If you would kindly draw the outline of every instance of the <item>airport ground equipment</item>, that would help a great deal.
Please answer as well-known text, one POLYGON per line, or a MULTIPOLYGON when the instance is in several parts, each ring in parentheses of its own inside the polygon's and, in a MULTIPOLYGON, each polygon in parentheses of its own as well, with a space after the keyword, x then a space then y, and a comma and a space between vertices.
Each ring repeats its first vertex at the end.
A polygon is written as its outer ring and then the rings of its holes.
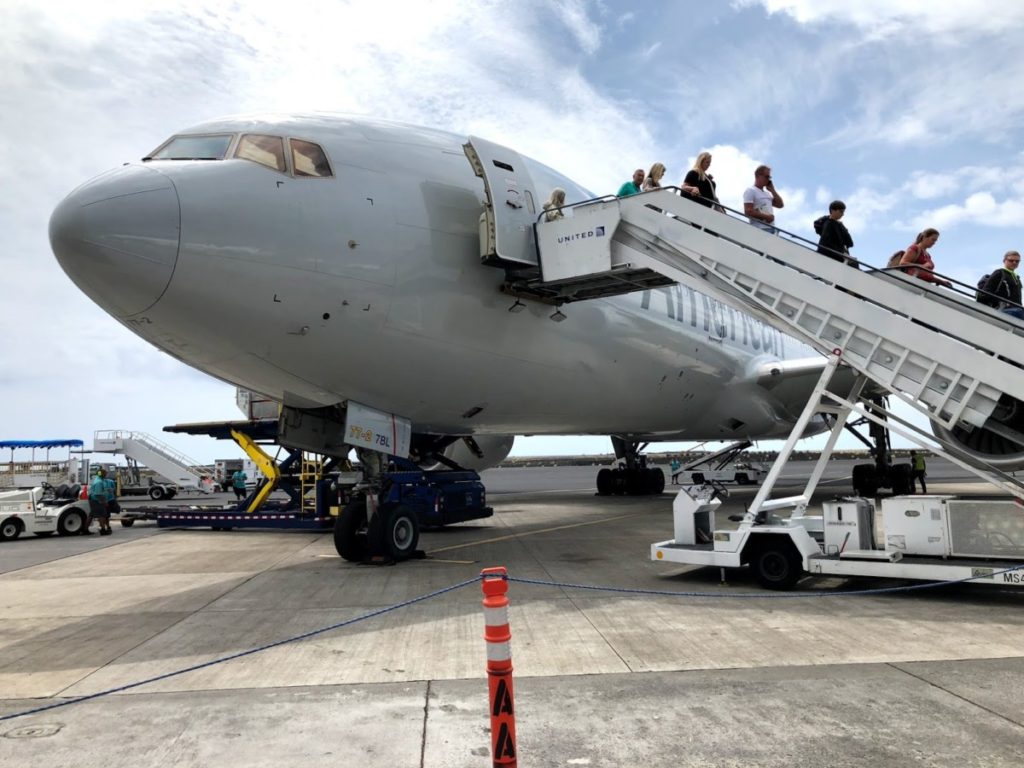
POLYGON ((43 537, 51 536, 54 532, 62 536, 82 534, 87 528, 89 516, 88 500, 80 498, 80 486, 63 484, 56 487, 45 486, 0 492, 0 541, 13 540, 25 533, 43 537))
POLYGON ((701 485, 712 480, 721 483, 734 483, 738 485, 759 485, 767 475, 767 467, 747 462, 737 461, 742 453, 753 444, 749 441, 741 441, 729 445, 717 451, 683 464, 678 471, 678 485, 701 485))
MULTIPOLYGON (((121 430, 99 430, 94 433, 93 452, 123 455, 132 460, 149 468, 159 477, 167 481, 165 486, 206 492, 203 476, 197 469, 199 463, 144 432, 121 430)), ((164 497, 147 490, 150 496, 156 500, 164 497)))
MULTIPOLYGON (((831 557, 848 572, 909 578, 954 579, 973 574, 994 582, 1002 566, 1024 565, 1024 557, 1015 560, 1017 539, 1005 532, 988 531, 985 535, 1008 536, 1012 543, 990 558, 943 561, 912 568, 903 560, 926 556, 886 545, 880 549, 853 548, 857 556, 824 548, 824 516, 807 516, 808 505, 838 437, 851 415, 882 425, 981 477, 1012 497, 1011 509, 1024 499, 1024 484, 999 469, 997 460, 971 448, 970 433, 981 428, 1021 448, 1024 438, 1013 417, 1022 403, 1016 398, 1024 389, 1024 372, 1018 363, 1024 325, 971 300, 896 271, 861 269, 824 257, 804 245, 751 225, 746 219, 688 201, 673 188, 626 198, 603 198, 573 206, 567 217, 534 226, 539 277, 527 277, 519 289, 563 303, 630 291, 651 284, 650 274, 678 281, 700 279, 712 293, 828 355, 815 391, 736 532, 713 526, 714 497, 681 492, 674 503, 675 539, 651 545, 655 560, 711 565, 752 565, 762 583, 781 588, 792 586, 804 571, 827 573, 831 557), (782 469, 811 420, 820 414, 826 414, 833 429, 802 495, 769 500, 782 469), (897 398, 933 422, 934 436, 891 413, 879 395, 897 398), (843 398, 827 390, 840 362, 857 375, 853 391, 843 398), (787 519, 777 513, 792 510, 787 519)), ((747 333, 705 313, 719 338, 747 333)), ((925 511, 906 515, 911 525, 942 515, 943 501, 925 511)), ((484 213, 497 219, 509 215, 495 206, 484 213)), ((505 227, 506 242, 516 237, 512 228, 505 227)), ((958 520, 954 505, 946 519, 958 520)))
POLYGON ((421 528, 442 526, 491 516, 494 510, 486 505, 486 491, 476 471, 459 469, 423 470, 410 461, 391 457, 396 469, 382 473, 379 488, 357 486, 349 503, 342 509, 334 530, 334 541, 337 552, 346 560, 360 562, 374 556, 380 556, 390 560, 399 560, 411 557, 416 553, 421 528))

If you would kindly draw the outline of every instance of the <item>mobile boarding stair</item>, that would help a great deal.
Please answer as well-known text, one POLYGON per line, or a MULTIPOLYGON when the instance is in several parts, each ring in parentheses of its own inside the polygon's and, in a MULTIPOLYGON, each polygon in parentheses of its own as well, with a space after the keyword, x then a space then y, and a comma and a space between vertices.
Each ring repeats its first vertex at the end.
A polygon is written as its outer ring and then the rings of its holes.
POLYGON ((199 466, 194 460, 144 432, 123 430, 98 430, 94 434, 93 452, 103 453, 120 454, 147 467, 159 476, 182 488, 206 492, 206 486, 202 483, 203 477, 195 468, 199 466))
POLYGON ((943 437, 983 428, 1024 446, 1024 437, 997 417, 1020 405, 1015 396, 1024 391, 1024 369, 1014 363, 1024 348, 1024 326, 973 301, 898 273, 858 269, 824 257, 803 245, 751 225, 747 219, 694 203, 672 188, 624 198, 605 198, 565 207, 565 218, 535 223, 535 255, 517 219, 524 215, 513 205, 487 205, 481 222, 482 246, 505 265, 533 260, 540 274, 519 284, 522 291, 560 303, 618 294, 673 282, 702 282, 711 293, 820 350, 829 359, 810 400, 758 494, 735 530, 715 526, 718 490, 681 491, 674 503, 675 539, 652 545, 652 558, 661 561, 727 567, 750 563, 763 586, 790 588, 804 572, 943 580, 974 578, 983 581, 1024 585, 1018 566, 1024 566, 1024 484, 943 437), (948 497, 897 497, 884 504, 885 544, 877 545, 872 502, 858 498, 827 503, 821 516, 807 515, 808 504, 844 425, 852 413, 880 424, 965 468, 1011 496, 1011 500, 960 502, 948 497), (783 466, 815 413, 831 414, 834 428, 802 495, 769 499, 783 466), (937 438, 859 395, 866 388, 900 399, 939 426, 937 438), (829 379, 841 363, 859 374, 853 390, 845 399, 828 391, 829 379))

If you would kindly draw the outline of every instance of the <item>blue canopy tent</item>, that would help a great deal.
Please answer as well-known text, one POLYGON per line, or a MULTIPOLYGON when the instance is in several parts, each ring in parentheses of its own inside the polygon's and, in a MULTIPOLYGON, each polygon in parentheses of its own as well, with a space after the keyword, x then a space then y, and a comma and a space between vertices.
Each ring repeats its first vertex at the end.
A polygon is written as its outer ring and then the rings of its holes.
POLYGON ((55 439, 53 440, 14 440, 0 441, 0 449, 7 448, 11 449, 11 463, 14 459, 14 450, 19 449, 31 449, 32 453, 32 460, 35 461, 35 449, 46 449, 48 461, 49 453, 50 448, 65 447, 69 448, 69 454, 71 448, 82 448, 84 445, 83 441, 78 439, 55 439))

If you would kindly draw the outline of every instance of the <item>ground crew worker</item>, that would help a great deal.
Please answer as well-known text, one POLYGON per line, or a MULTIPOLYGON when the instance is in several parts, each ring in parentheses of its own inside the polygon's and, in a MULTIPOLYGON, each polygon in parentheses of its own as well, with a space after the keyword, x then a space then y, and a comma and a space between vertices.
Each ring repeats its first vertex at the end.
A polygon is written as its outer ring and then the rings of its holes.
POLYGON ((117 483, 115 479, 107 476, 104 481, 107 494, 107 518, 108 522, 107 527, 106 534, 110 534, 111 530, 109 527, 109 516, 120 513, 120 508, 117 499, 117 483))
POLYGON ((678 484, 681 467, 681 463, 678 458, 674 457, 670 460, 671 478, 671 484, 678 484))
POLYGON ((232 486, 237 500, 244 500, 246 497, 246 487, 247 475, 243 470, 239 469, 232 474, 232 486))
POLYGON ((100 535, 107 535, 111 533, 109 526, 108 497, 108 488, 106 480, 106 471, 101 467, 89 485, 88 498, 90 510, 90 519, 83 530, 84 535, 90 534, 89 525, 93 519, 98 522, 100 535))
POLYGON ((916 483, 920 479, 922 493, 927 495, 927 489, 925 481, 926 473, 926 464, 924 456, 912 450, 910 454, 912 470, 911 478, 912 484, 912 493, 916 493, 916 483))

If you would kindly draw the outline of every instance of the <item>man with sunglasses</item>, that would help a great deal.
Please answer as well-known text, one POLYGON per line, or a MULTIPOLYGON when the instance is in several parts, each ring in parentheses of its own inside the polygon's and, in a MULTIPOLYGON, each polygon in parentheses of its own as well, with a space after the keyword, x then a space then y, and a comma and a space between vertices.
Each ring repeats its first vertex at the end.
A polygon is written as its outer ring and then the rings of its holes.
POLYGON ((1010 250, 1004 255, 1002 268, 994 271, 982 287, 985 292, 999 296, 999 300, 991 299, 995 303, 995 307, 1002 312, 1020 320, 1024 320, 1024 310, 1021 306, 1022 291, 1020 277, 1015 273, 1020 261, 1020 253, 1014 250, 1010 250))

